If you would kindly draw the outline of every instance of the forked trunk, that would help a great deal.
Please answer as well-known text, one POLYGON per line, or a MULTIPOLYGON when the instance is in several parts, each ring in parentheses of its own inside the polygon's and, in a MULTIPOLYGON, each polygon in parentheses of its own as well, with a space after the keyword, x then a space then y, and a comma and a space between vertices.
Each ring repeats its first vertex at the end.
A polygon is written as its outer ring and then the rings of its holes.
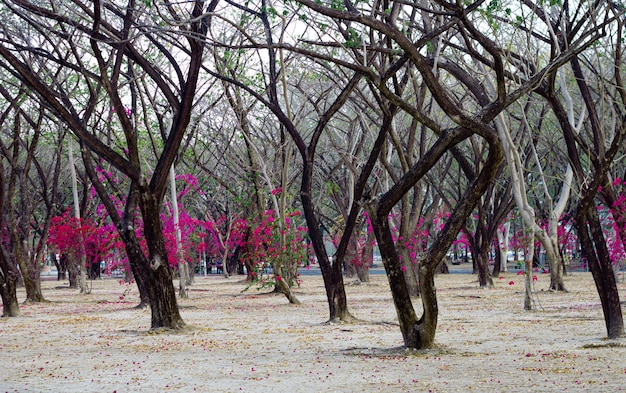
MULTIPOLYGON (((409 182, 378 198, 367 201, 365 206, 370 217, 385 267, 405 346, 415 349, 433 348, 438 316, 438 307, 434 279, 435 271, 479 200, 496 175, 503 158, 502 146, 496 138, 489 134, 489 154, 481 172, 468 187, 457 205, 448 218, 442 230, 438 233, 419 266, 419 275, 423 312, 419 320, 413 307, 393 238, 389 226, 388 214, 393 207, 414 183, 409 182)), ((425 173, 429 165, 414 165, 409 173, 413 179, 419 179, 418 174, 425 173)), ((427 162, 435 165, 437 155, 427 162)))
POLYGON ((438 305, 436 293, 436 288, 434 282, 435 270, 431 267, 437 265, 437 261, 425 261, 419 270, 420 290, 422 303, 424 311, 422 316, 415 327, 416 332, 412 344, 407 346, 411 348, 433 348, 435 336, 438 320, 438 305))
POLYGON ((176 294, 172 278, 172 273, 167 256, 157 200, 151 193, 145 191, 140 194, 140 206, 144 224, 144 234, 147 242, 150 259, 148 264, 144 257, 139 261, 140 265, 137 272, 143 279, 148 295, 152 316, 151 329, 161 328, 176 329, 184 328, 185 324, 180 315, 177 303, 176 294))
MULTIPOLYGON (((350 322, 354 319, 348 310, 347 299, 343 280, 342 267, 343 260, 336 260, 331 264, 326 251, 325 244, 314 210, 312 201, 308 192, 301 192, 301 199, 312 245, 318 260, 324 283, 329 307, 329 322, 350 322)), ((303 176, 303 181, 302 190, 310 190, 311 173, 303 176)))
POLYGON ((331 267, 329 272, 327 272, 328 277, 324 279, 327 298, 329 306, 329 322, 350 322, 354 319, 348 310, 347 301, 341 268, 335 264, 331 267))
POLYGON ((420 267, 420 278, 430 282, 422 286, 422 301, 424 305, 424 315, 419 321, 413 306, 409 289, 389 227, 386 215, 381 221, 374 210, 368 209, 376 235, 382 259, 387 275, 404 343, 408 348, 421 349, 431 347, 434 343, 434 332, 436 325, 437 316, 430 315, 426 316, 428 312, 436 311, 436 292, 434 292, 434 271, 429 275, 427 271, 422 272, 420 267), (433 320, 435 328, 431 329, 433 320))
POLYGON ((17 251, 15 257, 18 258, 18 263, 22 276, 26 292, 26 298, 25 302, 44 302, 45 299, 41 290, 40 277, 40 271, 32 266, 21 251, 17 251))

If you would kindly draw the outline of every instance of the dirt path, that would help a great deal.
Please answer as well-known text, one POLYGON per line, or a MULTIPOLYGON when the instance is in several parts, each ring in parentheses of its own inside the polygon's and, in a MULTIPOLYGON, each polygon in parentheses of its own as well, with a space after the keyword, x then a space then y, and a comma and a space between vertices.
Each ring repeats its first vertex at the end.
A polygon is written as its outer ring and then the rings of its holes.
MULTIPOLYGON (((605 329, 597 294, 589 273, 573 273, 564 280, 570 292, 563 294, 547 293, 548 275, 539 275, 534 298, 537 311, 523 312, 522 277, 509 273, 496 280, 496 289, 480 290, 474 276, 463 274, 437 276, 440 313, 436 350, 413 353, 398 349, 402 342, 385 276, 373 276, 371 285, 348 286, 350 308, 354 315, 367 322, 353 325, 325 325, 328 314, 321 276, 305 276, 297 295, 302 302, 299 306, 288 305, 284 297, 262 294, 253 288, 242 294, 243 283, 215 276, 199 278, 191 290, 190 299, 180 300, 182 316, 191 327, 183 333, 148 333, 150 312, 132 309, 139 299, 135 288, 120 299, 126 288, 115 280, 95 281, 91 295, 80 295, 54 281, 44 281, 44 294, 51 303, 23 305, 21 318, 0 319, 0 392, 315 392, 559 392, 626 392, 626 340, 605 341, 605 329)), ((620 283, 621 298, 626 298, 625 284, 620 283)))

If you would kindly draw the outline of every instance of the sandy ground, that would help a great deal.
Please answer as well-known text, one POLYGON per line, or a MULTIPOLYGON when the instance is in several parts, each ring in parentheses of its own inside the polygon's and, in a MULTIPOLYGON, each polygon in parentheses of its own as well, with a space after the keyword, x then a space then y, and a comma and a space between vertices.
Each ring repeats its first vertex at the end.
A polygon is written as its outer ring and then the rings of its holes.
MULTIPOLYGON (((267 295, 253 288, 246 292, 239 276, 226 280, 219 276, 198 277, 188 299, 180 300, 181 313, 190 328, 181 333, 149 333, 150 312, 133 308, 139 298, 134 287, 120 300, 127 288, 114 279, 94 281, 91 294, 82 296, 62 282, 44 281, 44 294, 50 303, 22 305, 22 317, 0 320, 0 392, 403 392, 611 392, 626 391, 626 339, 606 340, 600 304, 589 273, 572 273, 564 279, 570 292, 557 294, 542 291, 548 286, 549 275, 537 275, 534 312, 523 312, 522 276, 506 273, 496 280, 496 289, 478 289, 475 277, 466 273, 437 276, 440 315, 436 349, 410 353, 400 348, 402 341, 385 276, 373 275, 371 285, 347 285, 351 313, 366 322, 359 324, 327 325, 328 312, 321 276, 304 276, 301 288, 296 291, 302 305, 289 305, 283 296, 267 295)), ((626 284, 619 283, 622 299, 626 297, 626 284)))

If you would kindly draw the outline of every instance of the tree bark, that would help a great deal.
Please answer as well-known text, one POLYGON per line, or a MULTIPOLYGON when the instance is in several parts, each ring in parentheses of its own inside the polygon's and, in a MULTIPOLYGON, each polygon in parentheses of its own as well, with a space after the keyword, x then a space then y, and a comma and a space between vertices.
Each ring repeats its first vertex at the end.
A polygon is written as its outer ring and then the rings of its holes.
MULTIPOLYGON (((494 262, 494 266, 492 272, 492 277, 496 277, 499 276, 502 269, 503 260, 502 253, 499 243, 500 242, 496 242, 496 246, 494 262)), ((506 259, 506 255, 505 253, 505 257, 506 259)))
POLYGON ((178 261, 179 289, 179 296, 182 298, 187 298, 189 297, 187 285, 188 277, 188 271, 187 273, 188 265, 184 258, 184 254, 182 246, 182 234, 180 226, 178 200, 175 177, 176 179, 174 163, 170 168, 170 187, 172 203, 172 212, 174 223, 176 246, 176 254, 178 261))
MULTIPOLYGON (((71 136, 68 140, 68 159, 70 168, 72 187, 72 193, 74 209, 74 216, 80 225, 81 216, 80 211, 80 204, 78 194, 78 190, 77 177, 73 153, 72 139, 71 136)), ((78 255, 73 256, 78 259, 79 275, 80 293, 84 294, 88 294, 89 292, 87 285, 87 273, 86 269, 87 261, 86 252, 82 235, 79 235, 78 255)))
POLYGON ((575 216, 575 220, 581 244, 581 249, 583 254, 586 259, 594 280, 601 301, 607 332, 607 337, 612 339, 624 336, 624 325, 619 294, 613 268, 604 237, 600 221, 596 210, 591 208, 586 211, 583 208, 578 210, 575 216))
MULTIPOLYGON (((17 266, 12 259, 6 250, 5 245, 0 242, 0 295, 2 299, 3 307, 3 317, 14 317, 19 316, 20 312, 17 295, 17 285, 20 275, 17 266)), ((0 228, 4 227, 5 186, 5 174, 1 159, 0 161, 0 228)))
POLYGON ((478 255, 473 253, 476 263, 479 283, 480 288, 490 288, 494 286, 493 281, 491 274, 489 270, 488 261, 488 257, 483 251, 478 251, 478 255))
MULTIPOLYGON (((10 257, 7 254, 4 246, 0 245, 0 295, 2 299, 3 309, 2 317, 16 317, 20 315, 20 311, 17 294, 17 284, 19 276, 19 272, 17 270, 11 263, 10 257)), ((0 186, 2 186, 2 182, 0 182, 0 186)))
POLYGON ((14 242, 13 253, 14 257, 19 265, 26 292, 26 298, 25 302, 43 302, 45 299, 41 290, 40 275, 40 269, 32 264, 32 262, 26 253, 21 244, 15 244, 14 242))
POLYGON ((9 279, 5 280, 4 277, 0 277, 0 295, 2 299, 3 310, 2 317, 16 317, 20 315, 20 311, 17 297, 16 286, 17 280, 13 280, 9 279))
POLYGON ((179 312, 176 297, 176 292, 173 284, 171 268, 168 261, 163 234, 158 200, 147 189, 147 184, 139 184, 140 192, 140 207, 144 224, 144 233, 148 246, 149 262, 145 257, 139 260, 140 265, 136 272, 143 278, 151 308, 151 325, 152 329, 161 328, 178 329, 183 328, 185 324, 179 312))
POLYGON ((79 287, 78 279, 80 271, 79 266, 79 262, 77 262, 75 255, 70 256, 66 256, 67 260, 68 273, 69 287, 75 289, 79 287))
POLYGON ((561 255, 558 250, 558 244, 555 243, 553 238, 550 236, 550 242, 553 243, 551 248, 545 248, 547 258, 549 262, 550 272, 550 283, 549 290, 554 291, 566 291, 565 285, 563 280, 564 272, 564 263, 561 255))
POLYGON ((398 249, 398 253, 401 259, 402 265, 403 274, 406 282, 409 293, 412 297, 420 297, 419 274, 419 259, 414 262, 410 255, 409 249, 404 245, 397 245, 398 249))

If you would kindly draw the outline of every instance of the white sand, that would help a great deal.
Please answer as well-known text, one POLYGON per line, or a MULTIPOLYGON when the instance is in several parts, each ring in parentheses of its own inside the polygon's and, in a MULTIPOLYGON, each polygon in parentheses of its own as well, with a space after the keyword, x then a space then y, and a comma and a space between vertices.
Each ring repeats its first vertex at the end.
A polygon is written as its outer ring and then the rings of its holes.
MULTIPOLYGON (((21 305, 22 317, 0 320, 0 392, 275 392, 559 392, 626 392, 626 339, 605 341, 606 332, 597 293, 589 273, 574 273, 564 278, 570 293, 546 293, 549 275, 539 275, 534 298, 537 311, 523 312, 522 277, 509 272, 496 280, 496 289, 478 289, 475 276, 463 274, 437 276, 440 315, 436 349, 411 353, 398 348, 403 344, 385 276, 372 276, 372 285, 347 286, 351 312, 366 323, 345 325, 327 325, 328 311, 321 276, 305 276, 297 293, 302 305, 290 306, 283 296, 265 295, 253 288, 242 294, 241 276, 226 280, 220 276, 200 277, 191 288, 190 299, 180 300, 181 312, 190 329, 181 333, 149 334, 150 311, 133 309, 138 299, 136 288, 120 301, 125 286, 113 279, 94 281, 92 293, 84 296, 56 281, 44 281, 44 296, 52 303, 21 305)), ((619 284, 622 299, 626 298, 624 282, 619 284)))

